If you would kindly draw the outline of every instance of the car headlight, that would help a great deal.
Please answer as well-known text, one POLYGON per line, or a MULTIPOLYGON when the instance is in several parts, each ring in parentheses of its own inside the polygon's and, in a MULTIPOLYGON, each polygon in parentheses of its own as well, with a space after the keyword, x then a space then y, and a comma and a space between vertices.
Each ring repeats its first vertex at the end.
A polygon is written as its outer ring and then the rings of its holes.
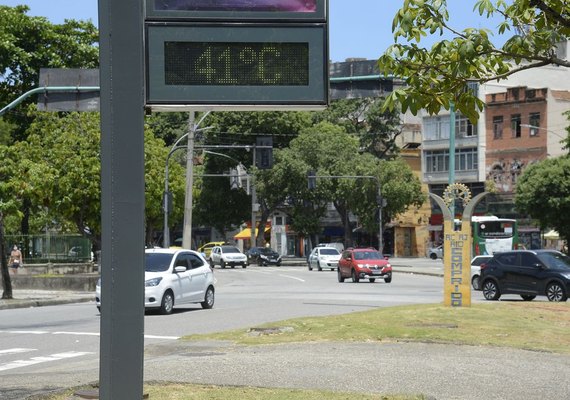
POLYGON ((145 281, 145 287, 154 287, 159 285, 162 280, 162 277, 159 277, 151 279, 145 281))
POLYGON ((268 259, 269 258, 265 255, 260 255, 260 258, 264 259, 268 259))
POLYGON ((562 273, 561 275, 565 277, 566 279, 570 279, 570 273, 562 273))

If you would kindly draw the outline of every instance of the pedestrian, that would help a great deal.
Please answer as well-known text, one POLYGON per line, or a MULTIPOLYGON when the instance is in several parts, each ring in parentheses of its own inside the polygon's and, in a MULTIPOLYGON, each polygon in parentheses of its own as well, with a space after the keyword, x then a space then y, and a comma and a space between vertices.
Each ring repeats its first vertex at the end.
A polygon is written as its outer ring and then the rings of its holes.
POLYGON ((21 251, 18 249, 17 245, 14 245, 12 250, 10 254, 10 257, 9 264, 14 275, 18 273, 18 268, 22 266, 23 266, 23 259, 21 251))

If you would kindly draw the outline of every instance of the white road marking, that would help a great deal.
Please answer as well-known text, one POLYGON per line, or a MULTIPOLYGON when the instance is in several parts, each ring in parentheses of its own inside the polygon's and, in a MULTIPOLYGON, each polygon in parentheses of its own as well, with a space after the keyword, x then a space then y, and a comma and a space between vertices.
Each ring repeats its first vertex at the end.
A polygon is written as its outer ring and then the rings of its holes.
MULTIPOLYGON (((36 334, 66 335, 75 336, 94 336, 99 337, 101 333, 93 332, 80 332, 58 331, 54 332, 42 331, 0 331, 0 333, 36 334)), ((144 335, 144 339, 157 339, 172 340, 176 340, 180 338, 179 336, 171 336, 149 335, 144 335)))
POLYGON ((288 275, 284 275, 280 274, 279 276, 292 279, 297 280, 303 282, 305 282, 305 280, 300 278, 288 275))
POLYGON ((19 368, 25 367, 42 363, 49 362, 59 361, 60 360, 78 357, 91 354, 96 354, 91 352, 67 352, 50 355, 51 356, 36 357, 26 360, 17 360, 0 366, 0 371, 4 371, 19 368))
POLYGON ((11 348, 13 349, 0 350, 0 355, 11 354, 25 353, 26 352, 37 351, 37 349, 19 348, 11 348))

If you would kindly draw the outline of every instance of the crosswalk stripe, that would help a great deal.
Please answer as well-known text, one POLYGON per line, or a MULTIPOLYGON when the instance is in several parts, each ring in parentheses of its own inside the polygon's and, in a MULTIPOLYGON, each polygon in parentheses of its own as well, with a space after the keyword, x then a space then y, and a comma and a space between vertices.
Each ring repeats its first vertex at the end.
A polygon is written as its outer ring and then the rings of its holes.
POLYGON ((24 353, 26 352, 37 351, 37 349, 19 348, 14 348, 10 349, 0 350, 0 355, 13 354, 24 353))
POLYGON ((78 357, 91 354, 96 354, 91 352, 67 352, 55 354, 48 356, 34 357, 30 359, 26 360, 17 360, 0 366, 0 371, 4 371, 19 368, 25 367, 42 363, 49 362, 78 357))

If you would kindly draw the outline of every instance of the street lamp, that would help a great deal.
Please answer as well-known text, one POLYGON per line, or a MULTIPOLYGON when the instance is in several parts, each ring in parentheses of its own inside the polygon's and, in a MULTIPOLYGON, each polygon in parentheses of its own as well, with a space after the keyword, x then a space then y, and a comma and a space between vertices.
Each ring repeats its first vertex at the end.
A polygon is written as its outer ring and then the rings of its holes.
POLYGON ((561 139, 565 139, 567 138, 554 131, 549 129, 533 125, 527 124, 520 124, 521 127, 538 130, 543 130, 553 134, 561 138, 561 139))

